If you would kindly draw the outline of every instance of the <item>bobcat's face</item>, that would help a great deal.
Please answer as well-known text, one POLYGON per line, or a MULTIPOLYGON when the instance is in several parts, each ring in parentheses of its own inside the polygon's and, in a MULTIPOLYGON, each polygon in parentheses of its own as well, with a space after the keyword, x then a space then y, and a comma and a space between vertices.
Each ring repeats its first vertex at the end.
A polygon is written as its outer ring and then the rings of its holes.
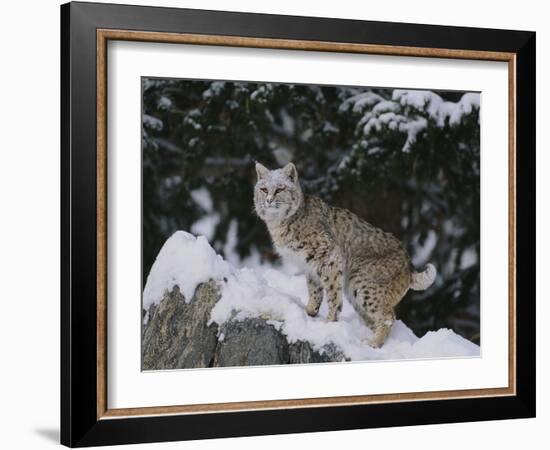
POLYGON ((267 222, 274 223, 278 223, 294 215, 303 200, 303 195, 299 184, 297 171, 294 164, 290 163, 282 169, 277 169, 271 171, 259 163, 256 163, 256 168, 258 179, 255 187, 254 198, 255 209, 259 217, 267 222))

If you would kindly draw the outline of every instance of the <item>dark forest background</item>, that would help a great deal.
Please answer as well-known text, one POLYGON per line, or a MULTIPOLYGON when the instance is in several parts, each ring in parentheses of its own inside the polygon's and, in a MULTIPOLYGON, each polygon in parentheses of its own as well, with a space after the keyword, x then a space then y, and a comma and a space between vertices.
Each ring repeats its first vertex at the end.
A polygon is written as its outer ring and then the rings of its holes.
POLYGON ((394 89, 143 78, 143 274, 143 284, 164 241, 176 230, 190 231, 194 224, 215 211, 216 218, 210 242, 223 256, 231 225, 237 223, 236 250, 242 259, 256 250, 264 261, 276 262, 266 227, 253 213, 254 161, 258 160, 269 168, 279 167, 292 160, 297 166, 304 191, 321 197, 329 203, 347 208, 373 224, 395 234, 404 243, 419 270, 428 262, 435 264, 439 273, 435 284, 425 292, 409 292, 398 308, 397 314, 419 337, 429 330, 446 327, 479 344, 480 314, 479 294, 480 208, 480 166, 479 93, 401 90, 394 89), (210 208, 190 193, 207 190, 212 203, 210 208))

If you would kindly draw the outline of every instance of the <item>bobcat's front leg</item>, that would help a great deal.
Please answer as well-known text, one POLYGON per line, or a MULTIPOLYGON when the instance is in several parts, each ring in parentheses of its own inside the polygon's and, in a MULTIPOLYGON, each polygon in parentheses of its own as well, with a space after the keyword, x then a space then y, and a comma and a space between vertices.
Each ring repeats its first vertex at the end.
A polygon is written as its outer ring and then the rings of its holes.
POLYGON ((308 303, 306 309, 307 314, 313 317, 317 315, 322 302, 323 294, 323 290, 318 280, 309 275, 307 277, 307 283, 309 298, 308 303))
POLYGON ((338 321, 338 315, 342 308, 343 274, 343 266, 341 257, 338 254, 334 253, 325 263, 321 269, 321 274, 320 278, 321 284, 327 296, 327 300, 329 308, 327 319, 329 321, 338 321))

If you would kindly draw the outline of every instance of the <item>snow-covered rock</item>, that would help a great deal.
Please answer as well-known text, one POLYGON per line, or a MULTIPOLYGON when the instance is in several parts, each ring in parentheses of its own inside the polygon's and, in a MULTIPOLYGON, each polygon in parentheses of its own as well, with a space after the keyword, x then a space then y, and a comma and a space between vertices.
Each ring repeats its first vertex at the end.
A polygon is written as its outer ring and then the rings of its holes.
MULTIPOLYGON (((143 296, 143 308, 149 311, 144 329, 150 343, 155 340, 153 328, 160 330, 159 319, 174 326, 174 319, 159 316, 162 308, 156 306, 174 298, 173 292, 176 286, 182 306, 187 312, 179 311, 179 331, 185 329, 177 344, 181 346, 182 339, 189 341, 194 338, 188 334, 198 332, 196 325, 181 322, 195 320, 216 336, 217 347, 212 350, 210 344, 206 346, 212 354, 205 358, 194 358, 202 364, 208 359, 211 365, 236 365, 281 364, 295 362, 380 360, 480 356, 480 347, 447 329, 434 330, 419 338, 401 321, 396 321, 386 342, 381 349, 370 348, 365 341, 372 333, 345 298, 342 312, 337 322, 325 321, 327 309, 324 303, 318 317, 312 318, 306 314, 307 288, 304 276, 285 273, 270 266, 236 268, 215 252, 203 236, 196 237, 180 230, 168 239, 159 253, 148 277, 143 296), (216 287, 205 300, 203 295, 194 295, 197 287, 212 282, 216 287), (202 318, 190 309, 199 307, 193 303, 207 301, 209 306, 201 309, 202 318), (257 357, 247 359, 238 354, 238 350, 257 357), (270 353, 269 361, 263 361, 260 356, 270 353), (212 293, 217 291, 217 297, 212 300, 212 293)), ((148 359, 154 363, 154 354, 149 353, 148 359)), ((167 336, 163 336, 163 342, 173 341, 167 336)), ((169 329, 164 329, 163 334, 171 333, 169 329)), ((161 349, 156 343, 151 348, 161 349)))
POLYGON ((165 293, 160 303, 151 305, 148 312, 149 319, 143 328, 142 343, 142 370, 157 370, 211 367, 274 365, 341 361, 346 359, 343 353, 333 345, 328 345, 320 351, 315 351, 308 342, 300 341, 289 343, 285 336, 272 324, 264 318, 247 318, 240 320, 230 320, 219 326, 215 323, 209 323, 212 307, 220 298, 218 283, 212 280, 198 286, 191 301, 186 302, 177 286, 165 293))
POLYGON ((148 310, 151 304, 159 303, 166 291, 171 291, 174 286, 178 286, 187 303, 191 300, 198 285, 211 279, 220 280, 227 276, 231 273, 231 268, 228 263, 224 261, 222 257, 216 254, 204 236, 195 237, 191 234, 181 231, 177 231, 167 240, 161 249, 149 273, 143 294, 143 308, 148 310))

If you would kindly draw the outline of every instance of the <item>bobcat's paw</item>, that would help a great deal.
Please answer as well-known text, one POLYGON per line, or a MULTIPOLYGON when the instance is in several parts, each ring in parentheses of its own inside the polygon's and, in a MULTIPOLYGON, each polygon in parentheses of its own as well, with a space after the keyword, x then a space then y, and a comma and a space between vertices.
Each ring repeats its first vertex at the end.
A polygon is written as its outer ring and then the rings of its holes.
POLYGON ((318 308, 312 307, 314 306, 307 305, 306 308, 306 312, 310 317, 314 317, 318 315, 318 308))
POLYGON ((363 342, 371 347, 375 349, 379 349, 383 344, 384 343, 380 343, 371 338, 365 337, 367 338, 363 338, 362 341, 363 342))

